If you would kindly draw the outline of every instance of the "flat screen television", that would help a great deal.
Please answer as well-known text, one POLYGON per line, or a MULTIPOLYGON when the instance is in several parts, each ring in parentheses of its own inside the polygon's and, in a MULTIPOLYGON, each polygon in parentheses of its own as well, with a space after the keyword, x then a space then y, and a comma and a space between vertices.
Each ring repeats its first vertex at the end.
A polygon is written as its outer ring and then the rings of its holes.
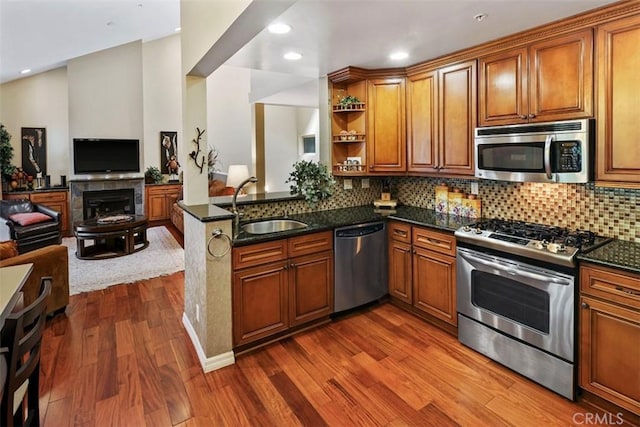
POLYGON ((73 148, 74 174, 115 173, 125 173, 140 172, 140 146, 138 139, 115 139, 93 138, 73 138, 73 148))

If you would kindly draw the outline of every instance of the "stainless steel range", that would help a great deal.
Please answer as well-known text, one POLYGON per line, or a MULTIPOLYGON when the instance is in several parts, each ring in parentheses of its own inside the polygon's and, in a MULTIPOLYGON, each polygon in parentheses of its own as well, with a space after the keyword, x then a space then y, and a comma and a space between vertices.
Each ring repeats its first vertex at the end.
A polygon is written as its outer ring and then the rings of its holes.
POLYGON ((577 253, 591 250, 610 240, 599 237, 588 231, 572 231, 565 228, 516 221, 492 219, 460 228, 455 233, 457 241, 457 289, 458 335, 460 342, 572 400, 575 398, 575 349, 576 283, 577 271, 575 258, 577 253))

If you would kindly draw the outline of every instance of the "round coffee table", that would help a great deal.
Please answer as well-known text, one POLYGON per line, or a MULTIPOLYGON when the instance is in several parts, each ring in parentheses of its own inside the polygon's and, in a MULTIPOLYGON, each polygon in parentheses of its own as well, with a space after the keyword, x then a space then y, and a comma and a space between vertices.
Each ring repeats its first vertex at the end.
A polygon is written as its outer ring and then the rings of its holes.
POLYGON ((148 224, 147 217, 140 215, 131 215, 131 219, 127 221, 108 223, 100 223, 97 218, 87 220, 74 224, 74 232, 77 243, 76 257, 80 259, 100 259, 109 258, 127 255, 141 250, 147 247, 149 243, 147 239, 146 232, 148 224), (87 240, 92 240, 94 243, 90 245, 85 245, 87 240))

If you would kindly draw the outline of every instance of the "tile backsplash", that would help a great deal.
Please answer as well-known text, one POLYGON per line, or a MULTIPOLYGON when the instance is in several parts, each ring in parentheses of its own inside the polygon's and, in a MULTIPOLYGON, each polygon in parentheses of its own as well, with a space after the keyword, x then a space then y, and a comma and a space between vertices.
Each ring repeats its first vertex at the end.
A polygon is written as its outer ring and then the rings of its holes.
MULTIPOLYGON (((457 187, 466 193, 470 192, 471 182, 479 182, 479 196, 482 201, 482 213, 483 217, 511 219, 589 230, 601 235, 640 243, 640 212, 637 207, 640 202, 640 190, 604 188, 596 187, 594 183, 582 184, 562 184, 516 183, 486 180, 476 181, 461 179, 441 179, 422 177, 392 177, 392 197, 397 198, 401 204, 434 209, 435 205, 435 186, 445 182, 450 188, 457 187)), ((285 210, 290 214, 371 204, 380 196, 382 185, 382 178, 369 178, 370 187, 365 189, 361 187, 362 179, 353 178, 353 190, 343 190, 343 178, 337 177, 333 196, 312 208, 303 200, 245 206, 245 219, 282 215, 285 210)))

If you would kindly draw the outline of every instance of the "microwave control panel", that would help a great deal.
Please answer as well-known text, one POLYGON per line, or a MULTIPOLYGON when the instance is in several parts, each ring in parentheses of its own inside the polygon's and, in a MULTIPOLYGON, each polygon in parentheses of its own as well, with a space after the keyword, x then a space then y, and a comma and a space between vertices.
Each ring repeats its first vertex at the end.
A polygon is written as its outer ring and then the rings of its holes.
POLYGON ((555 145, 555 172, 561 173, 574 172, 581 172, 582 159, 581 144, 579 141, 558 141, 555 145))

